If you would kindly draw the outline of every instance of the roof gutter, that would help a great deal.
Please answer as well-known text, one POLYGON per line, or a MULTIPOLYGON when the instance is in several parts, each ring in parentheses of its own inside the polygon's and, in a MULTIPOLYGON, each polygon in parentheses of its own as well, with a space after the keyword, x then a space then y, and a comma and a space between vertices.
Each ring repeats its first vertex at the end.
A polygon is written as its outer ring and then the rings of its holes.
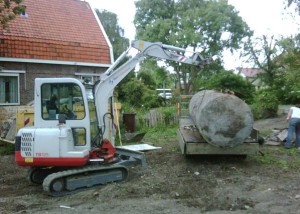
POLYGON ((71 61, 50 60, 29 59, 21 58, 14 58, 0 57, 0 62, 15 62, 32 63, 48 64, 52 64, 69 65, 83 66, 90 67, 110 67, 110 64, 94 63, 81 62, 71 61))

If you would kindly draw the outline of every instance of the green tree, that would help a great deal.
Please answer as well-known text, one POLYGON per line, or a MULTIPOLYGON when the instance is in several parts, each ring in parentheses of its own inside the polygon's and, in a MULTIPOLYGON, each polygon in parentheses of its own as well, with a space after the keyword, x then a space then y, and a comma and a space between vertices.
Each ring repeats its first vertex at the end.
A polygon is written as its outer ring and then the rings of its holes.
POLYGON ((275 93, 272 88, 267 88, 259 90, 255 93, 253 105, 251 106, 252 108, 252 110, 256 119, 269 118, 275 117, 277 114, 279 103, 280 103, 276 95, 276 91, 275 93))
POLYGON ((282 74, 282 64, 276 60, 279 55, 283 53, 283 48, 280 44, 280 40, 274 38, 274 36, 269 37, 264 34, 262 37, 251 40, 245 45, 243 56, 248 57, 247 62, 253 62, 256 68, 258 68, 264 72, 259 73, 258 76, 266 86, 272 87, 276 87, 278 84, 277 80, 282 74))
POLYGON ((120 87, 122 87, 124 92, 125 92, 126 102, 130 104, 135 107, 141 107, 142 103, 141 101, 144 94, 144 91, 147 90, 147 87, 140 81, 135 78, 133 78, 126 84, 124 84, 120 87))
POLYGON ((242 78, 242 76, 238 75, 235 74, 230 71, 224 71, 224 70, 219 73, 208 80, 206 81, 202 81, 198 84, 200 85, 204 88, 209 89, 214 89, 224 91, 229 91, 234 92, 235 95, 242 99, 246 102, 250 104, 253 100, 253 96, 255 92, 255 87, 248 81, 242 78))
POLYGON ((275 39, 271 37, 264 36, 260 38, 256 38, 255 42, 249 42, 248 49, 245 53, 254 64, 255 66, 263 71, 258 76, 269 89, 269 93, 274 93, 280 103, 294 103, 300 101, 300 85, 298 82, 300 66, 299 62, 300 52, 300 44, 299 40, 300 36, 298 35, 294 37, 275 39))
MULTIPOLYGON (((153 80, 153 85, 154 89, 157 88, 174 88, 175 86, 174 82, 171 78, 170 73, 164 66, 158 66, 157 61, 158 60, 151 58, 149 58, 145 60, 140 64, 140 68, 139 73, 143 73, 147 73, 147 75, 150 75, 153 80)), ((139 76, 141 74, 138 74, 138 75, 139 76)))
POLYGON ((22 6, 23 0, 0 0, 0 21, 3 28, 7 28, 9 25, 9 21, 13 20, 16 16, 21 14, 25 12, 26 7, 23 4, 22 6))
MULTIPOLYGON (((218 56, 219 60, 217 62, 221 63, 223 50, 227 48, 230 50, 240 49, 241 45, 242 39, 252 35, 252 33, 247 25, 238 14, 234 7, 228 4, 226 0, 207 1, 203 0, 155 0, 151 1, 145 0, 140 0, 136 2, 137 10, 134 21, 137 32, 136 36, 139 39, 151 41, 159 41, 168 44, 184 48, 189 47, 194 51, 200 51, 203 57, 218 56)), ((180 85, 183 82, 185 94, 192 90, 193 80, 200 78, 199 73, 200 69, 193 66, 186 65, 182 66, 177 63, 169 62, 168 64, 172 66, 177 75, 177 81, 180 85)))
POLYGON ((281 87, 277 93, 279 100, 283 103, 300 103, 300 85, 299 81, 300 75, 300 64, 299 60, 300 56, 300 35, 296 35, 295 37, 286 38, 281 40, 280 44, 283 48, 283 52, 276 60, 276 62, 282 65, 283 75, 276 77, 277 82, 281 81, 281 87))
POLYGON ((152 74, 151 76, 151 73, 145 72, 138 72, 137 78, 141 80, 149 89, 155 90, 156 88, 156 83, 154 78, 152 74))
POLYGON ((124 93, 124 99, 123 101, 127 103, 136 108, 140 108, 142 107, 147 109, 157 107, 161 105, 159 98, 156 94, 143 83, 143 81, 137 79, 137 78, 133 78, 125 84, 121 85, 122 90, 124 93))
MULTIPOLYGON (((300 62, 299 64, 300 52, 300 33, 293 38, 290 38, 285 40, 290 48, 289 54, 285 54, 284 60, 285 66, 286 64, 288 68, 287 70, 287 74, 285 77, 286 81, 286 85, 291 87, 290 88, 289 93, 286 93, 287 97, 288 97, 290 102, 293 103, 299 103, 300 101, 300 86, 299 81, 297 81, 299 78, 300 62)), ((296 10, 297 8, 298 15, 300 15, 300 0, 286 0, 288 8, 289 7, 293 4, 296 5, 296 10)))
POLYGON ((174 19, 176 15, 175 4, 175 0, 140 0, 135 2, 136 8, 137 8, 134 20, 134 22, 136 29, 136 37, 139 39, 143 39, 149 41, 158 41, 170 44, 169 37, 173 32, 172 31, 176 23, 176 19, 174 19))
POLYGON ((294 3, 296 5, 299 16, 300 14, 300 0, 285 0, 287 4, 287 7, 289 7, 294 3))
POLYGON ((98 16, 113 47, 114 55, 114 59, 117 59, 129 46, 129 39, 125 37, 124 36, 124 30, 123 28, 119 26, 117 16, 115 13, 110 12, 106 10, 98 11, 100 10, 96 9, 96 13, 98 16))

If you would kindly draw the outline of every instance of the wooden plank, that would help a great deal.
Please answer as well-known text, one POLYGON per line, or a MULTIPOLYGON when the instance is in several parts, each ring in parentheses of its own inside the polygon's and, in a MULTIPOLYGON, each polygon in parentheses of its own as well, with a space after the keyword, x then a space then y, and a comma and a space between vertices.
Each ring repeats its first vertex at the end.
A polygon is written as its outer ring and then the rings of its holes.
POLYGON ((177 140, 179 144, 181 151, 181 153, 185 155, 185 143, 181 134, 180 130, 178 128, 177 133, 177 140))
POLYGON ((194 155, 196 154, 201 155, 199 154, 206 155, 208 154, 213 155, 244 155, 257 154, 259 150, 259 144, 257 143, 244 143, 238 146, 231 148, 222 148, 211 145, 207 143, 186 143, 186 155, 194 155))
POLYGON ((256 142, 246 142, 238 146, 230 148, 222 148, 214 146, 206 142, 205 141, 201 136, 197 130, 187 130, 182 127, 177 130, 177 138, 182 154, 187 155, 242 155, 257 154, 259 149, 259 144, 256 142))
POLYGON ((184 142, 197 143, 206 143, 206 142, 200 134, 196 127, 190 118, 182 118, 179 120, 180 132, 181 134, 184 141, 184 142))
POLYGON ((5 140, 7 139, 0 138, 0 144, 5 144, 10 143, 11 144, 15 144, 15 141, 5 140))
POLYGON ((189 127, 182 127, 184 128, 180 128, 180 132, 185 142, 192 143, 206 143, 206 142, 200 134, 197 129, 192 127, 188 128, 189 127))

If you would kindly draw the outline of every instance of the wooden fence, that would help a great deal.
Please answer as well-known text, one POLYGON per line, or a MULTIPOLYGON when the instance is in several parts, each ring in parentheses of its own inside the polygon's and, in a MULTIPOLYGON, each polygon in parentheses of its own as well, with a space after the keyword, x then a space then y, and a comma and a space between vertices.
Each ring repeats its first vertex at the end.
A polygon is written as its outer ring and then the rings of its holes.
POLYGON ((179 118, 177 113, 175 112, 164 112, 160 110, 154 109, 155 110, 150 110, 150 112, 144 116, 143 121, 144 119, 144 125, 148 127, 153 127, 159 125, 169 125, 178 124, 178 120, 179 118))

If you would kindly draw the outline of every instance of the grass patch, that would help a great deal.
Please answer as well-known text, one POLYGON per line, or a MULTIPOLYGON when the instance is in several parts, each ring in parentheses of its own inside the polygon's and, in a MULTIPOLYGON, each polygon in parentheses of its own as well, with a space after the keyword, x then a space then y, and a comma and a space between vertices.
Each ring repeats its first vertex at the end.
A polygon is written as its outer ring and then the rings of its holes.
POLYGON ((293 170, 300 171, 299 165, 300 163, 300 151, 295 148, 290 149, 286 149, 281 147, 265 147, 260 151, 262 151, 264 155, 258 155, 253 157, 255 161, 256 161, 261 164, 270 166, 271 167, 276 167, 289 170, 293 170))
POLYGON ((7 143, 5 144, 0 146, 0 155, 9 155, 14 154, 14 149, 15 151, 14 144, 7 143))
POLYGON ((178 126, 176 125, 168 126, 158 126, 144 130, 146 133, 146 135, 144 137, 144 141, 149 142, 150 142, 156 145, 160 145, 165 144, 171 141, 174 141, 176 138, 178 126))
POLYGON ((273 131, 271 130, 261 130, 260 132, 259 130, 259 135, 262 137, 266 137, 272 134, 273 131))
MULTIPOLYGON (((144 126, 136 128, 135 134, 136 133, 146 133, 141 141, 149 143, 153 145, 157 145, 157 146, 169 143, 170 141, 174 141, 175 138, 176 140, 178 125, 176 124, 168 125, 163 124, 153 127, 146 127, 144 126)), ((128 142, 124 139, 125 131, 125 127, 123 123, 120 127, 121 136, 122 140, 122 145, 129 145, 135 143, 134 141, 130 141, 128 142)), ((115 140, 115 145, 117 146, 121 145, 120 142, 120 138, 117 132, 115 140)), ((136 142, 139 143, 141 142, 136 142)))

